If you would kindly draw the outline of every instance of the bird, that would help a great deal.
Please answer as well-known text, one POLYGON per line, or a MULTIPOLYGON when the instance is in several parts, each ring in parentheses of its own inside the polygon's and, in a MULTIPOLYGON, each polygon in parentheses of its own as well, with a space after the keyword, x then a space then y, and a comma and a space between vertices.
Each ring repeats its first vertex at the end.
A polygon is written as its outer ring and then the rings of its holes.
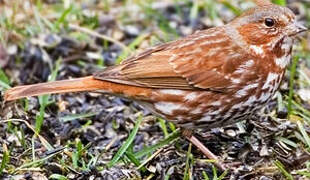
POLYGON ((74 79, 19 86, 7 90, 4 95, 5 102, 27 97, 48 94, 87 91, 97 91, 135 100, 153 113, 175 124, 184 130, 184 136, 195 145, 209 158, 217 160, 220 168, 226 168, 220 163, 220 159, 204 146, 193 134, 198 128, 207 131, 213 128, 226 126, 250 118, 268 102, 277 91, 284 76, 286 68, 289 64, 292 56, 293 41, 298 34, 308 30, 298 22, 296 16, 289 8, 273 4, 267 0, 256 0, 257 6, 246 11, 227 24, 199 31, 185 37, 149 48, 124 60, 121 64, 106 68, 90 76, 74 79))

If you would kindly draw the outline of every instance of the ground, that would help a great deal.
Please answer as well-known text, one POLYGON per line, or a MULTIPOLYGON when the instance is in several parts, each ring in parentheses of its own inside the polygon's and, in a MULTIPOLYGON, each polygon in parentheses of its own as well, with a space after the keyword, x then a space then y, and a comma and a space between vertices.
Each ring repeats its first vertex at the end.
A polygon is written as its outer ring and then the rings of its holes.
MULTIPOLYGON (((264 109, 256 116, 246 121, 226 127, 196 133, 197 137, 218 156, 233 166, 233 170, 223 172, 214 167, 213 162, 205 158, 201 152, 180 136, 180 131, 175 125, 155 116, 136 103, 126 99, 91 92, 87 93, 73 93, 29 98, 12 102, 4 102, 0 98, 0 163, 0 175, 2 179, 188 179, 310 179, 310 127, 310 33, 305 33, 296 40, 293 59, 280 90, 264 109)), ((27 84, 86 76, 106 67, 120 62, 128 56, 154 45, 182 37, 199 30, 225 24, 245 10, 255 5, 251 1, 173 0, 146 1, 140 0, 80 0, 76 1, 64 0, 45 0, 21 1, 0 0, 0 89, 2 94, 7 89, 16 85, 27 84)), ((289 6, 298 16, 299 20, 309 27, 310 22, 309 1, 278 0, 274 3, 289 6)))

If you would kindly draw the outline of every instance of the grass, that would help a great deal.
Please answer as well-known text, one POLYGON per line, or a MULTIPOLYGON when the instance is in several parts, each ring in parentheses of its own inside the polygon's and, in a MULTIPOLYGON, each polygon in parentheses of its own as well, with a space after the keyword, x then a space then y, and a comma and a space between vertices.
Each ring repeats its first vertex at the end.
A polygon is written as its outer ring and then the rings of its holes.
POLYGON ((138 127, 139 127, 141 123, 143 118, 141 116, 137 121, 132 131, 129 135, 127 139, 114 156, 107 166, 110 167, 114 166, 122 157, 123 153, 133 164, 135 164, 139 170, 140 168, 142 172, 146 172, 146 167, 144 167, 145 163, 141 163, 139 159, 140 159, 145 156, 151 155, 154 151, 174 142, 180 135, 178 130, 175 130, 172 134, 168 134, 166 138, 151 146, 143 148, 143 149, 137 152, 133 152, 133 148, 132 143, 138 131, 138 127))
POLYGON ((237 7, 235 6, 230 2, 226 0, 222 0, 222 3, 229 9, 237 16, 241 15, 242 11, 237 7))
POLYGON ((168 129, 166 125, 166 121, 164 119, 160 118, 158 120, 160 124, 160 126, 163 132, 165 138, 167 138, 169 136, 168 129))
POLYGON ((143 148, 141 151, 135 153, 135 157, 139 158, 149 154, 156 150, 157 149, 158 149, 173 142, 177 139, 178 139, 180 135, 180 131, 178 130, 177 130, 172 133, 166 138, 162 140, 161 140, 157 143, 148 147, 143 148))
POLYGON ((9 79, 3 71, 4 70, 0 69, 0 87, 5 88, 3 89, 7 89, 11 88, 9 84, 10 84, 10 83, 9 79))
POLYGON ((286 6, 287 2, 286 4, 286 0, 272 0, 272 2, 279 5, 286 6))
POLYGON ((293 58, 293 62, 291 66, 290 73, 290 77, 289 90, 288 105, 287 109, 288 107, 288 114, 291 115, 292 113, 292 104, 294 92, 295 78, 296 71, 297 65, 299 58, 300 57, 296 56, 293 58))
POLYGON ((1 176, 6 167, 10 160, 10 154, 6 145, 7 144, 3 144, 2 147, 3 154, 2 155, 2 159, 0 167, 0 176, 1 176))
POLYGON ((49 179, 60 180, 66 180, 68 179, 64 176, 59 174, 51 174, 53 175, 49 176, 49 179))
POLYGON ((297 125, 300 132, 301 133, 304 140, 303 142, 308 146, 308 152, 310 149, 310 139, 308 134, 305 129, 304 125, 306 124, 302 123, 302 121, 297 121, 297 125))
POLYGON ((192 169, 193 159, 193 155, 191 153, 192 148, 192 144, 189 144, 188 150, 186 156, 187 156, 185 165, 185 169, 184 173, 183 180, 188 180, 192 179, 192 169))
POLYGON ((138 131, 138 129, 141 123, 143 118, 140 116, 141 117, 137 119, 135 126, 131 133, 129 134, 128 138, 121 147, 118 151, 114 156, 110 162, 108 163, 108 167, 110 167, 114 166, 117 162, 122 156, 130 146, 132 143, 138 131))
POLYGON ((293 176, 286 170, 284 166, 280 161, 276 160, 274 163, 285 177, 287 180, 294 180, 293 176))
POLYGON ((123 60, 131 54, 129 53, 131 53, 135 50, 137 46, 141 44, 143 40, 144 41, 149 35, 147 34, 142 34, 140 35, 133 40, 127 47, 119 56, 116 61, 117 64, 121 63, 122 59, 123 60))
POLYGON ((310 172, 307 170, 303 170, 301 171, 300 171, 295 172, 299 175, 303 176, 307 178, 310 178, 310 172))
POLYGON ((33 162, 26 163, 22 165, 15 169, 13 173, 15 173, 19 171, 23 171, 27 170, 27 168, 39 167, 43 165, 47 160, 53 157, 59 153, 61 152, 57 152, 57 153, 49 155, 43 158, 32 161, 33 162))
POLYGON ((215 166, 212 166, 212 171, 213 175, 212 173, 213 178, 210 178, 206 172, 204 170, 203 173, 202 172, 204 180, 211 180, 209 179, 216 180, 222 180, 227 176, 228 172, 228 170, 224 171, 219 177, 218 174, 217 170, 215 166))
MULTIPOLYGON (((40 133, 41 128, 44 120, 44 116, 46 107, 51 104, 55 102, 54 101, 50 101, 50 95, 41 95, 43 96, 39 96, 39 100, 40 108, 39 115, 36 116, 36 120, 35 127, 37 133, 40 133)), ((61 61, 60 58, 56 63, 54 70, 53 69, 52 73, 49 78, 49 82, 57 80, 56 79, 57 75, 61 61)))

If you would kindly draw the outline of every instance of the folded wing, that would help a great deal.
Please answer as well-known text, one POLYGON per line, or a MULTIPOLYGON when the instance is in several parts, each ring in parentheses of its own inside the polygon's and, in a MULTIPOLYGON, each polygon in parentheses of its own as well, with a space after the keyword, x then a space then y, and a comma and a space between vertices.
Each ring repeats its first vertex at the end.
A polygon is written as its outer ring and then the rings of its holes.
POLYGON ((155 47, 147 50, 142 53, 127 59, 121 65, 110 67, 100 72, 95 73, 94 78, 124 84, 144 87, 166 89, 178 89, 189 90, 198 89, 196 90, 207 89, 217 91, 222 91, 231 85, 232 81, 229 75, 238 69, 245 57, 243 50, 232 42, 230 38, 227 36, 223 27, 218 27, 195 33, 182 39, 161 45, 155 47))

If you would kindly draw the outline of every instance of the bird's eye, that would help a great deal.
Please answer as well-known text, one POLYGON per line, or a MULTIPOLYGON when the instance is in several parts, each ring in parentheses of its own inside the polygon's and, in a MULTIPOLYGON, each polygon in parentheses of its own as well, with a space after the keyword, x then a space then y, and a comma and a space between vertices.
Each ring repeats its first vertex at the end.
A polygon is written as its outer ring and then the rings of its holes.
POLYGON ((275 23, 274 19, 270 18, 266 18, 265 21, 265 25, 268 27, 272 27, 276 24, 275 23))

